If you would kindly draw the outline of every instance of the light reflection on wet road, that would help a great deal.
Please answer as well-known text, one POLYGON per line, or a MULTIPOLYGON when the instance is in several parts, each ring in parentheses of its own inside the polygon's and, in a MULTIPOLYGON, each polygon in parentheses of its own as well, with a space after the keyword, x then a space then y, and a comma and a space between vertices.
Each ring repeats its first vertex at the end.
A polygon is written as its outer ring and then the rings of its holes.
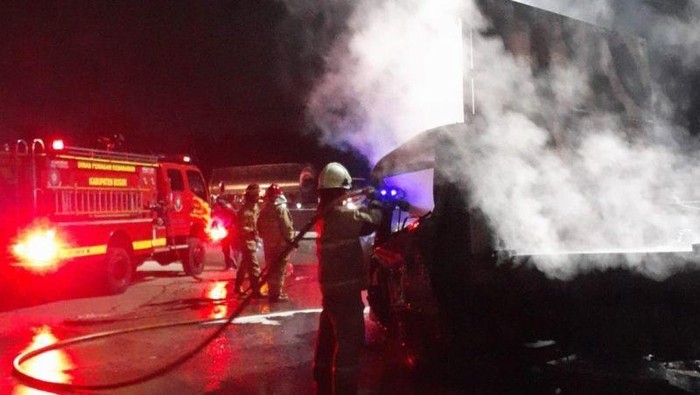
MULTIPOLYGON (((11 365, 13 357, 30 347, 35 348, 57 341, 93 333, 192 320, 220 320, 214 323, 161 329, 113 336, 45 353, 26 361, 22 366, 23 370, 33 376, 47 381, 93 385, 109 383, 137 377, 160 367, 193 348, 214 330, 241 303, 232 291, 232 271, 222 271, 216 266, 207 269, 200 280, 181 275, 176 264, 169 270, 148 266, 137 272, 137 281, 123 295, 74 298, 69 295, 60 295, 48 303, 29 303, 24 308, 4 309, 0 316, 0 392, 14 394, 40 394, 45 393, 23 385, 12 375, 11 365)), ((265 299, 252 302, 234 324, 190 361, 170 374, 139 385, 99 392, 139 394, 165 393, 192 394, 208 393, 295 394, 313 393, 311 370, 320 301, 315 264, 295 266, 294 273, 287 281, 287 291, 291 298, 290 302, 271 304, 265 299), (299 310, 296 314, 284 313, 299 310)), ((364 357, 367 372, 363 376, 362 393, 379 393, 380 378, 382 371, 382 354, 371 350, 364 357)), ((370 332, 379 330, 368 322, 370 332)))

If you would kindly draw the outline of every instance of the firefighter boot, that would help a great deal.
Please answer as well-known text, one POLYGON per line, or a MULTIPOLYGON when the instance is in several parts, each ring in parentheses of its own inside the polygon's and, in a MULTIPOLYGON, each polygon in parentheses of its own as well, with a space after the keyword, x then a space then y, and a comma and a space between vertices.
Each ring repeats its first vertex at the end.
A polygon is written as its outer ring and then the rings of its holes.
POLYGON ((266 297, 261 293, 260 288, 260 283, 259 279, 255 278, 251 278, 250 281, 250 285, 252 292, 251 298, 256 299, 262 299, 266 297))
POLYGON ((243 296, 245 293, 242 288, 243 278, 243 274, 241 273, 237 273, 234 282, 234 292, 239 296, 243 296))
POLYGON ((326 369, 322 369, 314 368, 314 373, 315 395, 333 395, 333 379, 332 372, 326 369))

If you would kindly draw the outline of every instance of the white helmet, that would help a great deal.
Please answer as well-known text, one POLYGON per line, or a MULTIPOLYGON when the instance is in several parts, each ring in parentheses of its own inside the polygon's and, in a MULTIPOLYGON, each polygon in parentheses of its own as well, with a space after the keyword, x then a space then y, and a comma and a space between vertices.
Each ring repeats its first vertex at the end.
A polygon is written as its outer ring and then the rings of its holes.
POLYGON ((350 189, 352 181, 350 174, 344 166, 337 162, 333 162, 326 165, 319 174, 318 185, 318 189, 330 189, 337 188, 350 189))

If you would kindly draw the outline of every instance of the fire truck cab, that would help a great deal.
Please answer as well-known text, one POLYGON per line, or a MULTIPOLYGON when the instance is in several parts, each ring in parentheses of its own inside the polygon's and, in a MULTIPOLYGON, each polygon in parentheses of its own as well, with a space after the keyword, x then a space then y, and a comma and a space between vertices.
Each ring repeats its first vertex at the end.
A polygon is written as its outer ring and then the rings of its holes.
POLYGON ((187 275, 200 275, 204 266, 204 249, 210 217, 208 188, 200 171, 186 156, 172 157, 127 153, 65 146, 59 139, 48 146, 40 139, 30 142, 22 140, 0 147, 0 207, 4 217, 0 240, 3 273, 8 266, 39 272, 50 272, 67 263, 97 267, 100 279, 109 293, 121 293, 127 288, 137 267, 149 258, 165 265, 180 260, 187 275))

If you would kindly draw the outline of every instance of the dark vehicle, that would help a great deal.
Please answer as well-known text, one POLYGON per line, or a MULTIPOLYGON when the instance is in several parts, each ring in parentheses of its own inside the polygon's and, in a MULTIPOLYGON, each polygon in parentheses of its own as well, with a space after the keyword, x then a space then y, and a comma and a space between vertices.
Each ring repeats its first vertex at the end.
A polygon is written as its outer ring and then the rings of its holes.
MULTIPOLYGON (((465 108, 465 122, 427 130, 388 154, 374 168, 372 178, 377 185, 402 187, 412 205, 409 215, 413 218, 405 227, 378 233, 371 264, 371 284, 368 298, 374 317, 405 345, 411 361, 426 361, 425 366, 441 366, 437 375, 446 375, 463 386, 486 386, 488 391, 547 393, 669 393, 680 389, 698 390, 696 365, 690 362, 700 356, 700 272, 697 268, 700 257, 693 252, 691 239, 676 239, 677 244, 662 248, 636 249, 623 245, 532 253, 541 246, 527 246, 522 251, 505 249, 488 215, 476 203, 468 158, 462 157, 485 124, 474 101, 465 108), (541 262, 564 257, 572 267, 585 268, 572 274, 559 276, 543 270, 541 262), (675 269, 655 279, 637 268, 653 267, 660 262, 675 269)), ((594 114, 614 112, 622 119, 620 132, 632 139, 644 139, 644 116, 650 96, 644 46, 640 40, 507 0, 478 2, 492 25, 480 34, 500 38, 513 57, 524 56, 531 64, 534 77, 545 75, 561 50, 565 59, 589 71, 590 96, 585 107, 558 109, 562 112, 554 118, 525 114, 550 134, 548 142, 555 149, 565 150, 572 139, 562 131, 594 114), (605 69, 590 53, 577 51, 576 36, 611 55, 605 69)), ((683 228, 668 224, 668 233, 649 236, 662 241, 672 239, 683 228)), ((685 207, 670 203, 657 209, 676 213, 685 207)), ((686 212, 689 224, 699 219, 692 209, 686 212)))

